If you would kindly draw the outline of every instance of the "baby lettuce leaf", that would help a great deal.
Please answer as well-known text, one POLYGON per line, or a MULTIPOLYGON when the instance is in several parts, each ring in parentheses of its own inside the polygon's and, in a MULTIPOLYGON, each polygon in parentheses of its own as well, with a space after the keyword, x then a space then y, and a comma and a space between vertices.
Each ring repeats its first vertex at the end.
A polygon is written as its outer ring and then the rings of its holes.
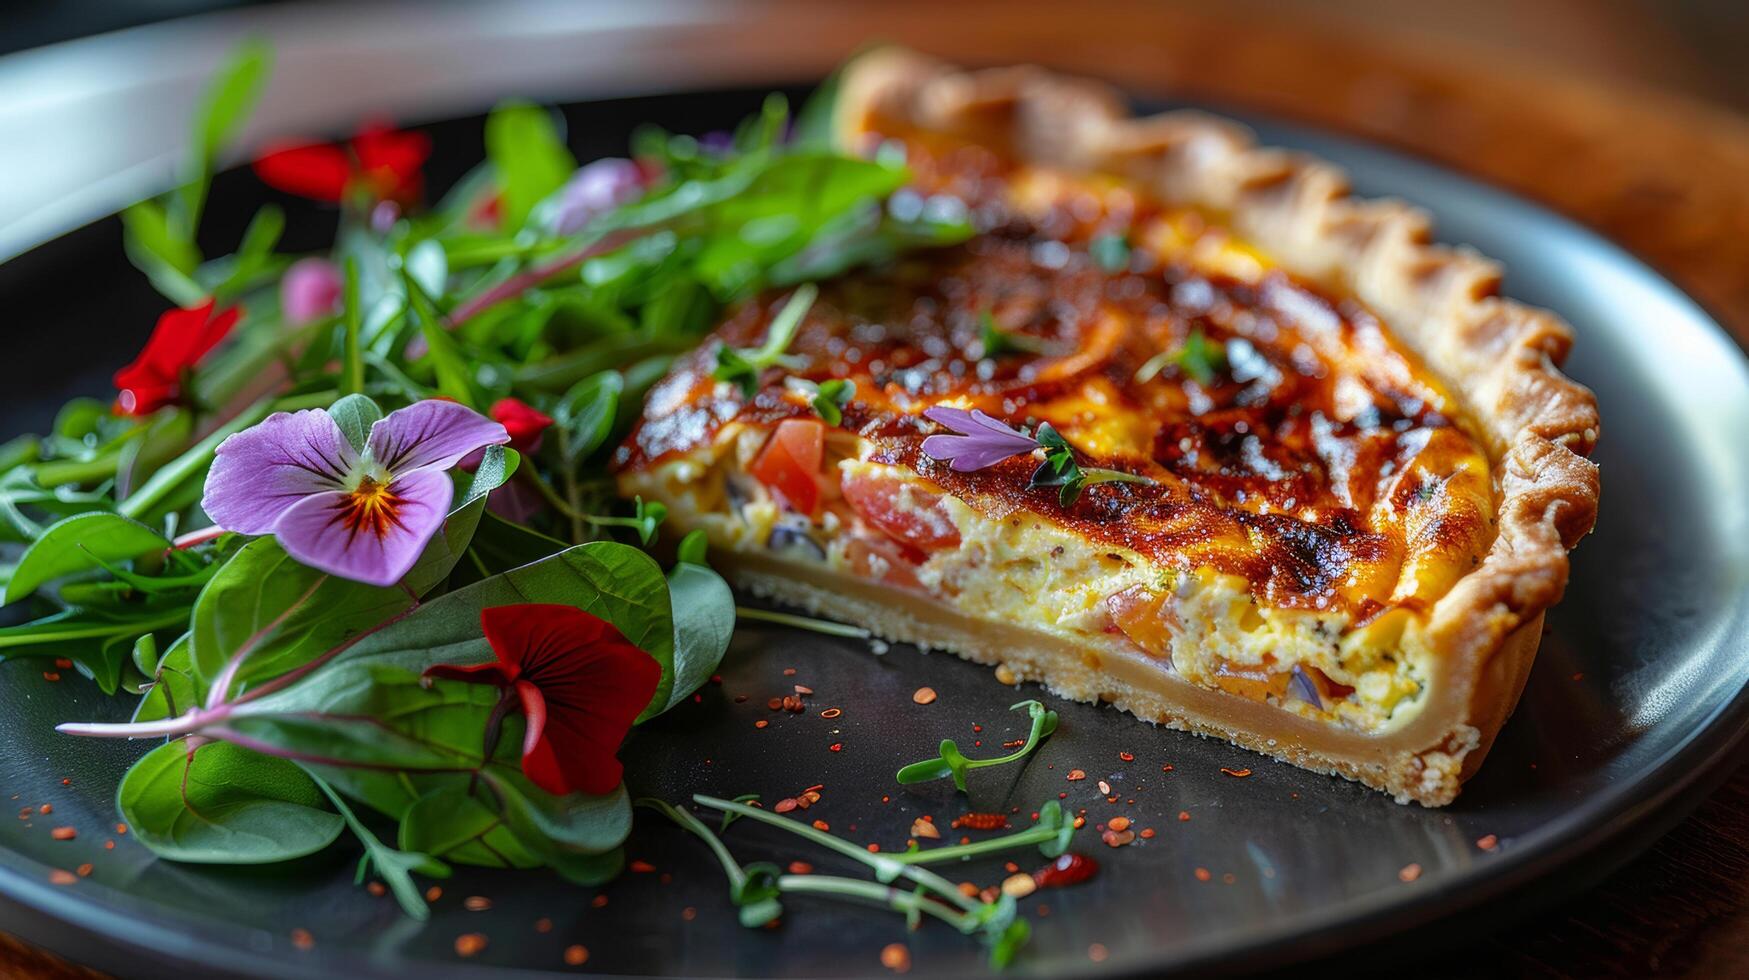
POLYGON ((118 806, 134 837, 160 857, 191 863, 260 864, 296 859, 323 849, 336 839, 345 825, 340 816, 323 808, 322 792, 296 764, 224 742, 206 743, 190 756, 186 740, 176 740, 160 746, 140 759, 124 776, 118 792, 118 806))
POLYGON ((171 548, 171 542, 152 528, 115 513, 90 512, 65 518, 51 526, 24 552, 5 588, 5 603, 13 603, 28 596, 45 583, 67 575, 98 569, 102 563, 129 560, 171 548))

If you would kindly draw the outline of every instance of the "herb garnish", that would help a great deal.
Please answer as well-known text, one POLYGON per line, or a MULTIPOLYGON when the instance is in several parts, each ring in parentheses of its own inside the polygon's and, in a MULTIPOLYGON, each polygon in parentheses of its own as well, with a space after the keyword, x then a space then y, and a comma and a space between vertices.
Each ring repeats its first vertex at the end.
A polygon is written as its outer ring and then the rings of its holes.
POLYGON ((830 426, 839 426, 843 421, 842 409, 854 398, 856 390, 854 382, 844 379, 831 379, 818 384, 816 392, 810 402, 811 407, 830 426))
POLYGON ((1089 244, 1089 254, 1100 268, 1109 273, 1123 272, 1129 268, 1132 252, 1126 234, 1105 234, 1094 238, 1089 244))
POLYGON ((1208 385, 1226 364, 1225 346, 1208 339, 1200 327, 1192 327, 1182 346, 1174 350, 1161 352, 1148 360, 1138 369, 1134 377, 1137 383, 1143 383, 1153 379, 1168 366, 1176 366, 1182 373, 1201 385, 1208 385))
POLYGON ((745 397, 750 399, 757 393, 760 376, 767 368, 794 362, 785 353, 804 317, 818 295, 818 289, 810 282, 797 288, 769 325, 765 342, 759 348, 737 349, 722 345, 717 352, 717 365, 713 376, 718 380, 737 384, 745 397))
POLYGON ((1043 353, 1047 348, 1042 340, 1025 334, 1001 330, 997 325, 992 312, 987 309, 980 312, 980 358, 995 358, 1011 353, 1043 353))
POLYGON ((1003 765, 1024 759, 1055 731, 1058 725, 1058 715, 1034 698, 1011 705, 1010 710, 1026 709, 1032 722, 1025 744, 1007 756, 976 760, 966 758, 953 739, 942 739, 937 757, 907 765, 898 771, 896 778, 899 783, 908 785, 926 782, 950 776, 959 792, 967 792, 967 774, 974 769, 1003 765))
POLYGON ((1035 471, 1028 484, 1029 488, 1059 487, 1059 501, 1063 507, 1073 506, 1085 486, 1111 482, 1150 484, 1155 482, 1146 477, 1108 468, 1080 466, 1076 460, 1074 450, 1049 423, 1041 423, 1037 437, 1038 446, 1045 451, 1045 459, 1035 471))

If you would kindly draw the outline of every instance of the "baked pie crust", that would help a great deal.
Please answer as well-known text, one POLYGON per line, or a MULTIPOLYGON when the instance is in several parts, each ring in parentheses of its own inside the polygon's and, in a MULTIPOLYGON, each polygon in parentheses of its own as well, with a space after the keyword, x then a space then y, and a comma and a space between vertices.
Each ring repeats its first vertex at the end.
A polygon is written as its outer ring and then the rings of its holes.
POLYGON ((1562 596, 1571 548, 1594 524, 1600 479, 1589 454, 1600 425, 1592 393, 1559 373, 1572 336, 1557 317, 1498 297, 1499 267, 1474 252, 1431 244, 1428 216, 1401 202, 1353 200, 1337 169, 1303 155, 1256 147, 1238 125, 1194 111, 1131 119, 1112 89, 1029 67, 967 72, 904 50, 878 50, 853 61, 841 78, 835 122, 844 145, 861 151, 893 138, 908 148, 919 192, 998 200, 1001 213, 970 245, 828 284, 792 349, 800 383, 771 371, 753 400, 710 378, 716 347, 757 343, 779 303, 750 301, 651 392, 644 418, 616 459, 622 492, 666 501, 679 529, 705 528, 719 547, 713 559, 747 590, 995 666, 1003 681, 1037 680, 1066 698, 1108 701, 1150 722, 1218 737, 1309 769, 1338 774, 1430 807, 1451 802, 1516 704, 1539 643, 1544 611, 1562 596), (1014 425, 1049 420, 1087 461, 1143 475, 1152 482, 1090 485, 1073 503, 1026 481, 1036 457, 960 472, 919 449, 925 435, 944 432, 920 413, 944 405, 980 408, 1014 425), (858 392, 824 446, 824 500, 761 476, 785 426, 813 433, 808 381, 853 377, 858 392), (1182 343, 1189 321, 1217 330, 1237 362, 1218 383, 1135 363, 1155 345, 1182 343), (997 364, 964 351, 974 306, 1032 332, 1027 352, 997 364), (1088 263, 1089 233, 1121 211, 1144 259, 1107 277, 1088 263))

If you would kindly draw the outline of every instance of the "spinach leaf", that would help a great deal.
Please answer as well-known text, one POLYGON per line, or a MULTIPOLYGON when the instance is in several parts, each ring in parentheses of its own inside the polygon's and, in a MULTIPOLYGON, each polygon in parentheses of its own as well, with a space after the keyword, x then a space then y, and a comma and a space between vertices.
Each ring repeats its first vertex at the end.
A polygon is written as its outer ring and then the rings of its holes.
POLYGON ((521 229, 538 203, 561 188, 578 166, 560 136, 550 111, 525 102, 505 102, 495 108, 486 121, 485 138, 487 156, 498 178, 502 227, 508 231, 521 229))
POLYGON ((140 759, 124 776, 118 794, 118 805, 135 838, 161 858, 194 863, 259 864, 290 860, 317 852, 335 841, 345 824, 341 817, 322 808, 322 793, 295 763, 260 754, 227 742, 209 742, 191 754, 184 739, 162 745, 140 759))
POLYGON ((543 862, 528 850, 508 828, 498 810, 481 798, 465 779, 452 779, 420 797, 401 817, 399 844, 402 849, 420 851, 460 863, 492 867, 532 868, 540 866, 543 862))
POLYGON ((674 618, 675 641, 672 670, 664 672, 669 685, 664 698, 661 689, 639 718, 640 722, 661 714, 683 702, 706 683, 721 663, 733 634, 736 618, 734 598, 728 586, 718 574, 705 565, 683 562, 676 565, 667 576, 674 618))

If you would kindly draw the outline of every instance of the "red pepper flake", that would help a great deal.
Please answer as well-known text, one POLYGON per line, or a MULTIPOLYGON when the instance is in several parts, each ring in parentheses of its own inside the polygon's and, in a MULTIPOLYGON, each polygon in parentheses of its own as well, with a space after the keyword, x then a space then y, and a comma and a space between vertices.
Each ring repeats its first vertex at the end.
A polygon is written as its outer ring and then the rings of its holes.
POLYGON ((1139 832, 1139 836, 1143 839, 1150 839, 1155 838, 1156 832, 1153 828, 1144 828, 1139 832))
POLYGON ((433 885, 426 890, 425 895, 425 899, 429 902, 436 902, 443 896, 443 889, 439 886, 433 885))
POLYGON ((1234 770, 1223 766, 1220 770, 1223 774, 1237 778, 1244 778, 1252 775, 1252 770, 1248 768, 1234 770))
POLYGON ((983 729, 983 725, 974 723, 972 726, 973 733, 981 733, 983 729))
POLYGON ((635 873, 650 873, 655 871, 655 867, 646 861, 640 859, 629 862, 628 869, 635 873))
MULTIPOLYGON (((917 689, 912 696, 914 703, 921 705, 926 705, 934 702, 938 697, 937 693, 933 688, 925 686, 917 689)), ((974 726, 974 731, 981 730, 974 726)))
POLYGON ((307 951, 313 948, 315 944, 314 936, 307 929, 295 928, 290 932, 290 939, 293 947, 301 951, 307 951))
POLYGON ((798 801, 793 798, 784 798, 776 803, 772 810, 777 813, 786 813, 795 810, 799 805, 798 801))
POLYGON ((1025 743, 1025 739, 1015 739, 1001 743, 1003 748, 1011 749, 1023 746, 1025 743))
POLYGON ((812 865, 803 861, 798 860, 790 862, 787 868, 788 873, 795 875, 804 875, 812 873, 814 869, 812 865))
POLYGON ((366 885, 367 892, 374 897, 381 897, 385 895, 387 890, 385 885, 379 881, 371 881, 366 885))
POLYGON ((901 943, 893 943, 884 947, 880 954, 880 961, 882 965, 893 972, 902 974, 908 972, 911 967, 911 957, 908 947, 901 943))
POLYGON ((981 830, 993 830, 1005 828, 1008 824, 1007 815, 999 813, 989 813, 969 812, 952 821, 951 827, 955 829, 966 828, 981 830))
POLYGON ((1066 777, 1068 781, 1079 781, 1086 779, 1086 773, 1080 769, 1072 769, 1066 777))
POLYGON ((1098 862, 1091 858, 1071 851, 1062 855, 1033 873, 1034 879, 1040 887, 1064 887, 1080 883, 1089 879, 1099 870, 1098 862))
POLYGON ((830 830, 829 824, 822 820, 817 819, 812 822, 812 826, 816 829, 825 832, 830 830))
POLYGON ((88 877, 94 872, 94 865, 91 863, 82 863, 75 869, 76 873, 79 877, 88 877))
POLYGON ((43 679, 48 682, 58 682, 61 680, 61 676, 58 672, 44 671, 42 674, 43 679))
POLYGON ((71 786, 71 778, 63 778, 61 781, 61 785, 66 786, 71 786))
POLYGON ((106 840, 103 846, 107 850, 113 850, 115 847, 115 842, 112 838, 111 840, 106 840))
POLYGON ((72 669, 73 663, 70 659, 64 658, 55 658, 54 663, 55 667, 62 670, 72 669))
POLYGON ((1127 830, 1120 832, 1108 829, 1100 837, 1107 846, 1115 848, 1127 845, 1135 840, 1136 834, 1132 831, 1127 830))
POLYGON ((1186 811, 1180 811, 1177 819, 1181 822, 1189 822, 1192 816, 1186 811))
POLYGON ((553 927, 553 923, 551 918, 543 917, 536 920, 534 924, 535 931, 542 934, 549 933, 553 927))
POLYGON ((583 966, 589 959, 589 950, 584 945, 571 945, 566 948, 563 955, 564 962, 570 966, 583 966))
POLYGON ((1121 832, 1129 829, 1131 821, 1126 817, 1122 816, 1118 816, 1110 819, 1107 824, 1108 828, 1113 831, 1121 832))
POLYGON ((932 822, 924 818, 919 818, 913 821, 910 832, 912 837, 917 838, 940 839, 941 835, 939 831, 932 822))
MULTIPOLYGON (((126 835, 128 832, 128 826, 124 823, 117 823, 114 828, 116 835, 126 835)), ((41 812, 47 813, 50 810, 46 804, 41 812)))
POLYGON ((801 685, 794 685, 794 692, 798 695, 806 696, 815 694, 813 689, 809 687, 801 685))
POLYGON ((710 683, 717 685, 721 685, 723 682, 723 677, 719 674, 713 674, 710 678, 710 683))
POLYGON ((697 908, 689 906, 682 909, 681 916, 684 921, 693 921, 697 915, 697 908))
POLYGON ((794 676, 798 673, 796 668, 785 668, 782 672, 785 677, 794 676))
POLYGON ((869 853, 879 853, 881 849, 878 843, 870 843, 865 846, 869 853))
POLYGON ((1093 943, 1088 948, 1088 956, 1090 960, 1097 963, 1105 961, 1109 957, 1109 952, 1106 946, 1100 943, 1093 943))
POLYGON ((746 703, 749 699, 748 695, 742 694, 740 695, 736 695, 733 699, 735 703, 746 703))
POLYGON ((1134 762, 1135 757, 1132 753, 1125 751, 1120 751, 1119 756, 1120 760, 1124 762, 1134 762))
POLYGON ((768 727, 769 723, 767 720, 762 719, 755 721, 755 729, 763 729, 768 727))
POLYGON ((1170 772, 1174 771, 1175 767, 1171 764, 1167 764, 1162 766, 1162 772, 1170 772))
POLYGON ((834 719, 840 717, 842 713, 841 709, 835 707, 823 710, 820 714, 821 717, 827 719, 834 719))
POLYGON ((1212 876, 1211 872, 1207 869, 1202 867, 1198 867, 1194 869, 1194 875, 1198 881, 1205 882, 1211 880, 1212 876))
POLYGON ((463 907, 467 910, 473 912, 487 911, 491 909, 493 904, 489 898, 482 896, 469 896, 463 900, 463 907))
POLYGON ((74 839, 78 836, 76 829, 70 826, 55 827, 51 831, 51 836, 54 840, 61 841, 69 841, 74 839))
POLYGON ((1575 682, 1582 681, 1584 677, 1583 672, 1577 672, 1572 675, 1572 680, 1575 682))
POLYGON ((49 814, 53 812, 53 808, 52 804, 45 803, 38 806, 38 813, 45 815, 49 814))
POLYGON ((457 937, 454 943, 454 948, 457 955, 464 958, 472 957, 485 949, 488 944, 488 937, 481 933, 466 933, 457 937))
POLYGON ((27 806, 20 809, 18 816, 19 820, 28 821, 35 813, 34 808, 27 806))
POLYGON ((1484 851, 1491 852, 1497 850, 1499 844, 1498 837, 1493 834, 1488 834, 1478 839, 1475 843, 1478 848, 1484 851))
POLYGON ((768 710, 777 711, 783 708, 783 697, 773 697, 768 700, 767 704, 768 710))
POLYGON ((1412 863, 1403 867, 1398 874, 1400 881, 1407 883, 1414 882, 1421 876, 1422 870, 1421 866, 1417 863, 1412 863))
POLYGON ((58 886, 66 886, 71 885, 77 882, 77 877, 73 874, 61 869, 52 869, 49 875, 49 879, 50 883, 58 886))
POLYGON ((608 903, 608 897, 604 894, 598 894, 591 899, 591 907, 597 909, 605 907, 608 903))
POLYGON ((1096 783, 1101 794, 1109 796, 1111 793, 1111 788, 1108 782, 1104 780, 1100 780, 1096 783))
POLYGON ((843 747, 842 743, 834 743, 828 747, 830 751, 836 753, 841 752, 843 747))

